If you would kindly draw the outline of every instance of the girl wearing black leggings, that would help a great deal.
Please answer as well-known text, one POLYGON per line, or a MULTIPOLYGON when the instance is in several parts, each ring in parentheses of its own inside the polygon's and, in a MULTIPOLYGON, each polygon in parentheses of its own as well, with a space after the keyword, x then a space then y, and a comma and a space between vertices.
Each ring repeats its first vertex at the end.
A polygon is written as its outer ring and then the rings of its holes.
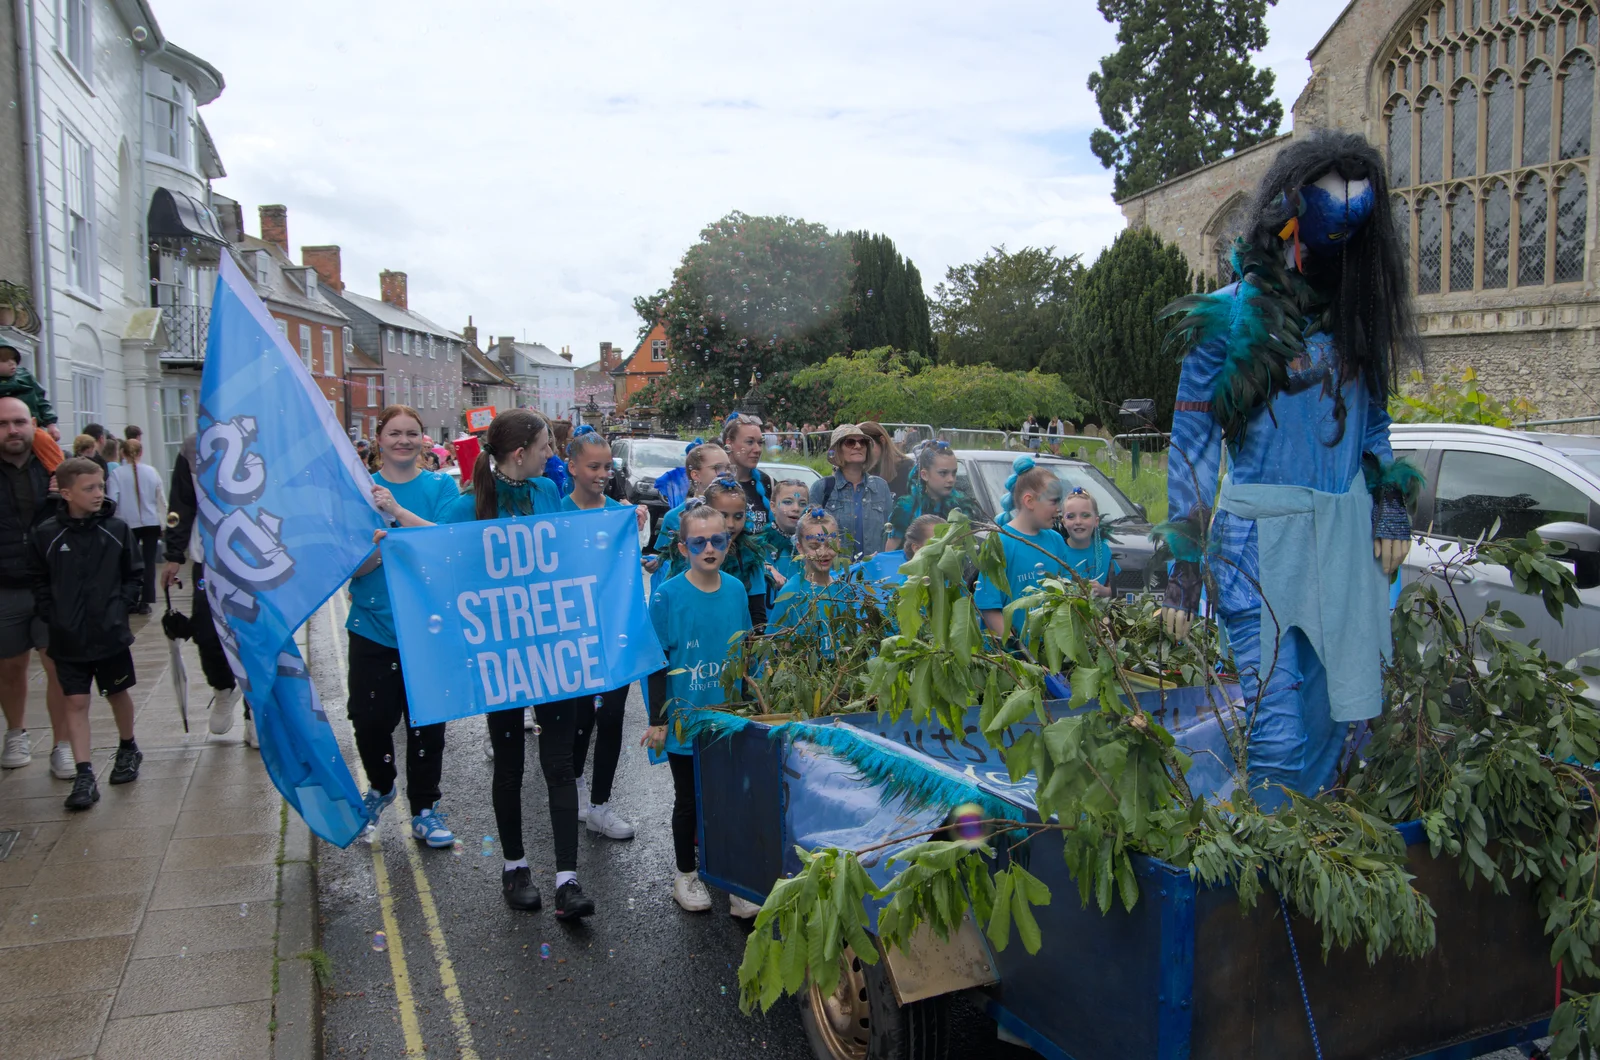
MULTIPOLYGON (((622 745, 623 720, 628 691, 627 685, 596 695, 579 697, 574 701, 578 720, 573 752, 575 773, 581 781, 592 733, 595 746, 595 763, 588 792, 578 784, 578 815, 592 833, 620 840, 632 839, 636 828, 617 814, 608 803, 622 745)), ((560 503, 563 511, 583 511, 627 507, 604 494, 613 470, 611 446, 606 439, 587 424, 576 429, 567 448, 566 464, 573 491, 560 503)), ((642 505, 636 506, 638 527, 641 531, 648 527, 649 511, 642 505)))
MULTIPOLYGON (((475 518, 482 520, 559 512, 561 499, 553 483, 543 476, 545 464, 553 452, 552 431, 542 416, 528 409, 514 409, 498 414, 486 432, 473 472, 475 518)), ((547 784, 556 858, 555 916, 560 919, 580 918, 594 913, 594 905, 577 883, 578 799, 574 755, 582 703, 570 699, 533 707, 542 734, 539 743, 540 763, 547 784)), ((493 752, 492 801, 505 859, 502 881, 503 898, 512 909, 536 911, 543 905, 525 855, 522 833, 521 794, 526 748, 521 706, 487 714, 489 736, 493 752)))

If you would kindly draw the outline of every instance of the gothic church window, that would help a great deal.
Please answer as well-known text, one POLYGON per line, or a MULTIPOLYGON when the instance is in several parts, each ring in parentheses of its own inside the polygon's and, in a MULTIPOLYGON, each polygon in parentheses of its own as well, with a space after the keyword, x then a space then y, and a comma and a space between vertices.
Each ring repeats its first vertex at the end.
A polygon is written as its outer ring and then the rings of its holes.
POLYGON ((1391 52, 1380 57, 1378 87, 1387 95, 1385 141, 1396 225, 1402 229, 1415 289, 1420 295, 1580 282, 1586 276, 1588 167, 1592 150, 1596 62, 1600 39, 1600 0, 1446 0, 1421 9, 1391 52))

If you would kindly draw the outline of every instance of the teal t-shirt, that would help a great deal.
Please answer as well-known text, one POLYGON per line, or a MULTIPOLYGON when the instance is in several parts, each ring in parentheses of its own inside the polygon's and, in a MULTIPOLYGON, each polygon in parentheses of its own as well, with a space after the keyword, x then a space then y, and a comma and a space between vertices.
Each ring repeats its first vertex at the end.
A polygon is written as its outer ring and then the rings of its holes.
POLYGON ((779 591, 767 624, 768 631, 794 630, 803 636, 818 636, 823 656, 833 658, 837 636, 849 631, 849 592, 847 584, 836 580, 826 585, 819 585, 798 574, 779 591))
MULTIPOLYGON (((561 499, 559 510, 564 511, 575 511, 586 510, 580 508, 575 501, 574 495, 569 493, 561 499)), ((604 502, 602 508, 607 509, 627 507, 633 507, 629 505, 625 505, 608 496, 604 496, 604 502)))
POLYGON ((1120 568, 1113 559, 1110 546, 1106 541, 1097 537, 1088 549, 1078 549, 1068 543, 1066 551, 1066 563, 1069 568, 1082 577, 1108 584, 1111 574, 1120 572, 1120 568))
MULTIPOLYGON (((1010 526, 1000 529, 1005 560, 1005 573, 1011 592, 1009 596, 995 583, 986 576, 980 575, 974 594, 974 603, 980 611, 1000 609, 1046 578, 1063 576, 1068 564, 1068 547, 1060 533, 1050 528, 1029 536, 1010 526)), ((1020 637, 1025 624, 1025 616, 1020 610, 1012 616, 1014 629, 1020 637)))
POLYGON ((864 583, 880 602, 880 606, 887 608, 891 605, 895 591, 906 579, 898 569, 908 561, 903 550, 893 550, 879 553, 850 567, 849 578, 864 583))
POLYGON ((667 549, 676 537, 684 506, 680 505, 671 509, 664 514, 658 528, 658 533, 653 547, 659 552, 667 549))
MULTIPOLYGON (((531 515, 553 514, 560 510, 562 498, 557 486, 547 478, 539 477, 512 484, 496 480, 497 518, 531 515)), ((476 520, 475 494, 461 494, 452 513, 456 518, 439 520, 443 522, 463 522, 476 520)))
MULTIPOLYGON (((376 484, 390 490, 398 504, 428 522, 439 524, 471 520, 470 506, 463 517, 459 503, 462 498, 454 478, 439 472, 421 471, 414 479, 401 485, 391 482, 379 474, 372 475, 376 484)), ((393 615, 384 571, 381 565, 367 574, 351 579, 352 606, 347 621, 347 629, 374 642, 390 647, 398 647, 393 625, 393 615)))
POLYGON ((746 589, 735 577, 721 571, 718 590, 708 593, 695 586, 685 575, 668 579, 652 594, 648 613, 667 661, 668 753, 691 754, 692 746, 681 738, 678 722, 686 709, 721 704, 725 701, 720 675, 730 652, 730 641, 751 629, 746 589))

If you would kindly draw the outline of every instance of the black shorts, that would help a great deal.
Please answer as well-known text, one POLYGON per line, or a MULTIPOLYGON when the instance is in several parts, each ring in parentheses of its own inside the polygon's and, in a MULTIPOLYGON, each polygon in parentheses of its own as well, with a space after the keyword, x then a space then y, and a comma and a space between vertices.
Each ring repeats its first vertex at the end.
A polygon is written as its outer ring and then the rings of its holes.
POLYGON ((90 661, 71 661, 55 660, 57 675, 63 694, 70 696, 90 695, 92 678, 97 685, 101 694, 105 696, 130 689, 136 684, 134 666, 130 648, 125 648, 118 654, 90 661))

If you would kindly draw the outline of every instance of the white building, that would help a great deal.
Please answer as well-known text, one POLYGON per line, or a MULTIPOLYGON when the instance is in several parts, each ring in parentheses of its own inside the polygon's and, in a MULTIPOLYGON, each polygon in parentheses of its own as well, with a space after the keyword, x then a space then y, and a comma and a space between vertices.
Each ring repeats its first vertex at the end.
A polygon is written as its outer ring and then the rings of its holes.
POLYGON ((570 352, 564 350, 560 355, 540 343, 520 343, 508 336, 501 336, 488 352, 516 385, 518 406, 533 409, 552 419, 571 419, 576 401, 575 371, 570 352))
POLYGON ((35 353, 36 370, 61 418, 64 437, 92 421, 118 432, 129 422, 145 428, 148 459, 169 465, 184 434, 194 429, 198 388, 216 263, 224 239, 211 206, 210 181, 224 172, 197 109, 219 96, 224 82, 217 69, 166 40, 145 0, 38 0, 25 6, 19 67, 36 303, 45 322, 35 353))

